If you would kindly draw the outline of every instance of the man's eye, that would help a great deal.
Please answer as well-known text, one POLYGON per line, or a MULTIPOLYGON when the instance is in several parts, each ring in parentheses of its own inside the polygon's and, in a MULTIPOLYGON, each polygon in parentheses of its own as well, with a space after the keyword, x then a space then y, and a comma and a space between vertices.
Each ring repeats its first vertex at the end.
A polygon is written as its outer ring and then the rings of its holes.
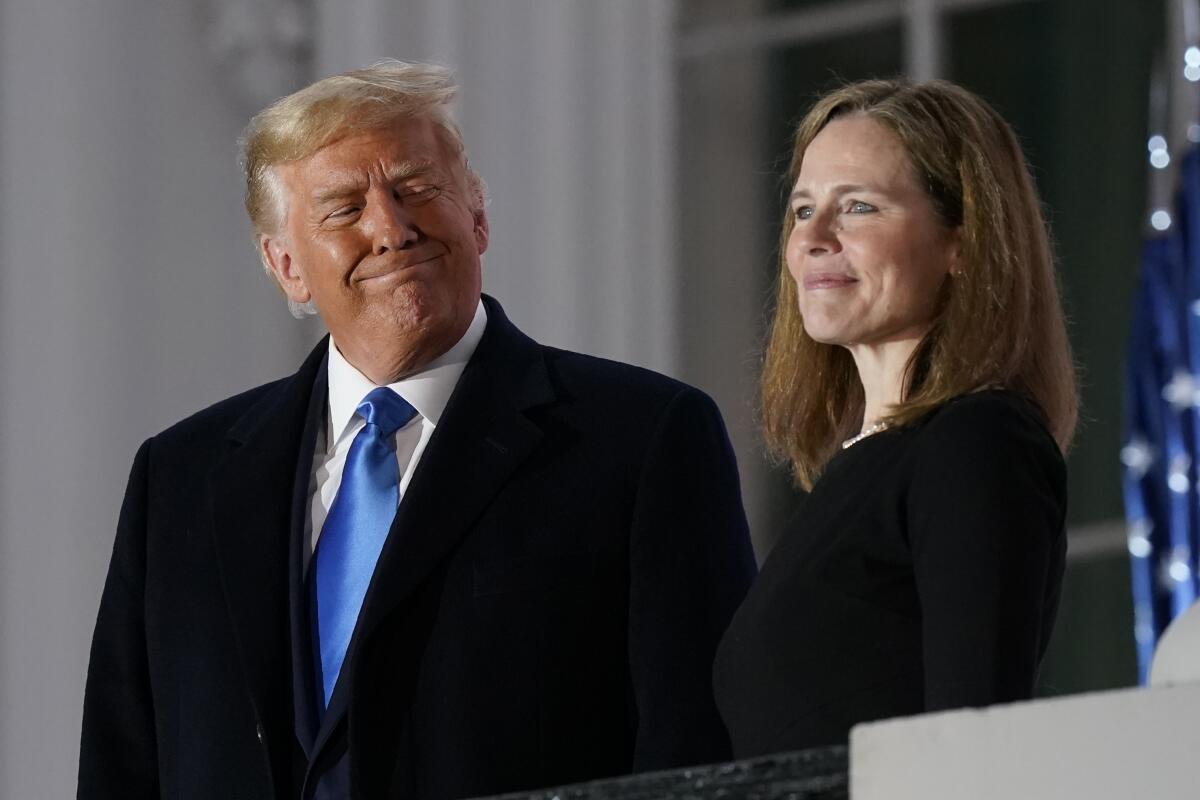
POLYGON ((860 201, 851 201, 848 207, 849 213, 869 213, 877 210, 875 207, 867 203, 860 201))
POLYGON ((439 195, 442 187, 432 184, 406 187, 401 192, 401 196, 406 200, 410 202, 420 203, 427 202, 439 195))

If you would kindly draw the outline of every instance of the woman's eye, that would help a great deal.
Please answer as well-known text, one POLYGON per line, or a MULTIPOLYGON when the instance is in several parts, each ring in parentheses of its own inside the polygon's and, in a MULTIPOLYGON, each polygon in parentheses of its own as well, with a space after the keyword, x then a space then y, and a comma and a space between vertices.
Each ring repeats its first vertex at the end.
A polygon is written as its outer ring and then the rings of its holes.
POLYGON ((860 201, 852 201, 849 205, 848 209, 850 213, 869 213, 877 210, 875 207, 867 203, 860 201))
POLYGON ((794 211, 795 217, 800 220, 805 220, 810 219, 813 215, 813 206, 799 206, 794 211))

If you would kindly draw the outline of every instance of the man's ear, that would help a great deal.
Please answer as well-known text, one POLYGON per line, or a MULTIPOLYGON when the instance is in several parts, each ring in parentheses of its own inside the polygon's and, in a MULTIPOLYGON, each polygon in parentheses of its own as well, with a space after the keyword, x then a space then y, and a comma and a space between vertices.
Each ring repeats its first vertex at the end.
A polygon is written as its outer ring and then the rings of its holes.
POLYGON ((272 275, 280 288, 289 299, 301 305, 311 300, 311 294, 304 280, 282 238, 263 234, 259 238, 261 260, 272 275))
POLYGON ((474 221, 474 233, 476 241, 478 254, 482 255, 487 249, 489 243, 490 231, 486 211, 481 207, 473 211, 474 221))

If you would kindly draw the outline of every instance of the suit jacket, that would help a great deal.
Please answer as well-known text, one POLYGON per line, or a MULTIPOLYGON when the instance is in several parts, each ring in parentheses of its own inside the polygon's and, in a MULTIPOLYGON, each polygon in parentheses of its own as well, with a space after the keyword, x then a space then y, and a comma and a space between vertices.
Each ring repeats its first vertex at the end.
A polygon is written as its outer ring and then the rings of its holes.
POLYGON ((718 410, 701 392, 652 372, 539 345, 518 331, 488 297, 488 325, 415 472, 378 563, 330 711, 338 720, 321 731, 304 711, 313 678, 292 662, 308 645, 299 560, 313 446, 325 412, 324 342, 294 375, 218 403, 144 442, 134 461, 97 622, 86 687, 79 784, 80 798, 283 798, 312 795, 315 774, 347 753, 354 797, 454 798, 489 794, 728 758, 729 744, 712 699, 709 672, 716 644, 755 572, 733 458, 718 410))

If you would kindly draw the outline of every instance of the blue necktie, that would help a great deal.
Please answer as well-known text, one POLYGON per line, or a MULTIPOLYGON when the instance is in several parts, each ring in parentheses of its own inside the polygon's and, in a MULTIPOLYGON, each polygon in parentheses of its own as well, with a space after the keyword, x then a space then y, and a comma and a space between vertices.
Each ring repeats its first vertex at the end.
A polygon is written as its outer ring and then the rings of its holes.
POLYGON ((394 434, 417 414, 413 407, 391 389, 383 387, 372 390, 357 407, 357 412, 367 423, 351 444, 338 490, 318 540, 315 557, 316 612, 324 706, 328 706, 353 633, 365 594, 397 510, 399 498, 399 476, 394 434))

